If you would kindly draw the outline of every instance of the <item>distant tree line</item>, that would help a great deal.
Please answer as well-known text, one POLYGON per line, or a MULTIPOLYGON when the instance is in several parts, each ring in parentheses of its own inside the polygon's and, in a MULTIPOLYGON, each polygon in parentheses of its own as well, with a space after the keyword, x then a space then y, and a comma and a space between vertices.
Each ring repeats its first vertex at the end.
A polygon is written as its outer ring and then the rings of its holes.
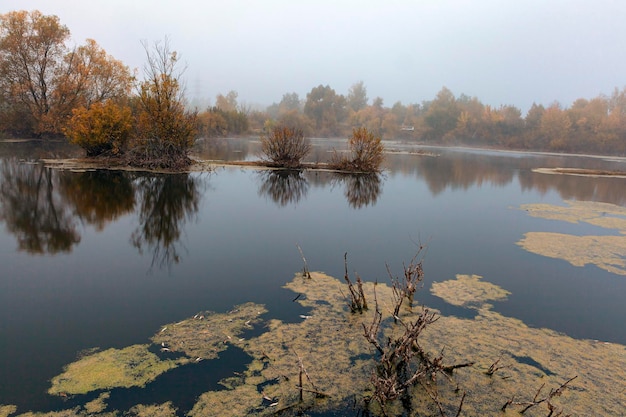
POLYGON ((305 99, 299 102, 295 93, 285 94, 280 103, 274 104, 267 109, 268 120, 265 125, 277 122, 300 126, 308 135, 343 137, 349 135, 353 128, 364 127, 386 139, 397 139, 435 145, 460 145, 530 150, 580 153, 584 152, 626 155, 626 88, 621 90, 615 89, 610 96, 601 95, 592 99, 577 99, 568 109, 555 102, 546 107, 534 103, 523 118, 521 110, 511 105, 496 107, 484 104, 477 98, 461 94, 458 98, 448 89, 443 87, 433 100, 407 105, 397 102, 390 107, 384 106, 382 98, 376 97, 370 104, 363 82, 358 82, 351 87, 347 96, 338 95, 331 87, 321 85, 312 89, 305 99))
POLYGON ((153 151, 182 147, 176 154, 183 157, 195 138, 266 134, 279 124, 302 130, 306 136, 329 137, 348 137, 354 129, 363 127, 384 139, 396 139, 436 145, 461 145, 577 153, 585 152, 626 155, 626 89, 616 89, 608 96, 603 95, 590 99, 579 98, 568 109, 556 102, 549 105, 533 104, 525 116, 513 105, 492 106, 484 104, 477 98, 462 94, 457 97, 444 86, 432 100, 406 105, 398 101, 389 108, 379 96, 370 101, 363 81, 354 83, 345 95, 338 93, 328 85, 315 86, 303 99, 296 93, 285 93, 280 101, 262 110, 253 110, 237 103, 237 91, 217 95, 214 105, 202 110, 189 109, 184 98, 179 72, 173 69, 179 58, 166 44, 151 51, 146 47, 148 61, 142 82, 121 62, 109 55, 92 39, 77 47, 67 47, 71 32, 54 16, 46 16, 37 11, 15 11, 0 16, 0 135, 18 137, 66 137, 86 148, 88 154, 119 153, 129 147, 129 141, 153 151), (171 140, 173 128, 183 129, 171 140))

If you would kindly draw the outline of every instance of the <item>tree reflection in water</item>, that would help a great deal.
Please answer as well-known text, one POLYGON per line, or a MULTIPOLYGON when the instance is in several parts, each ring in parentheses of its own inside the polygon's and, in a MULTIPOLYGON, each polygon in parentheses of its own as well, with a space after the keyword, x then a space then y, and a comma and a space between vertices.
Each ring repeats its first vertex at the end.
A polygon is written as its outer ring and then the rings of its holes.
POLYGON ((375 204, 382 190, 382 178, 380 174, 371 173, 373 174, 336 174, 337 180, 343 183, 345 187, 344 194, 350 206, 355 209, 359 209, 366 206, 375 204))
POLYGON ((67 203, 54 188, 58 186, 58 173, 40 164, 31 164, 21 163, 13 158, 2 161, 0 172, 0 220, 5 222, 7 230, 16 236, 19 250, 35 254, 54 254, 60 252, 70 252, 73 246, 80 241, 80 236, 76 228, 76 223, 67 203))
POLYGON ((290 204, 296 204, 306 197, 311 183, 315 186, 325 186, 329 184, 341 184, 344 188, 344 194, 350 206, 356 210, 366 206, 375 204, 382 190, 382 176, 378 174, 356 174, 321 172, 315 171, 307 172, 308 176, 299 171, 289 170, 266 170, 259 173, 261 184, 257 194, 268 196, 281 207, 290 204))
POLYGON ((303 176, 301 171, 293 170, 266 170, 259 173, 261 184, 258 191, 258 195, 264 195, 268 196, 276 203, 281 206, 285 206, 289 204, 296 204, 307 195, 309 188, 309 184, 306 178, 303 176))
POLYGON ((63 171, 59 173, 60 194, 73 206, 75 213, 81 220, 93 226, 99 231, 103 230, 105 225, 123 215, 132 212, 135 207, 135 191, 129 174, 121 171, 100 170, 77 173, 63 171))
POLYGON ((133 232, 131 236, 131 242, 142 254, 145 249, 152 250, 152 266, 156 265, 160 268, 180 262, 180 258, 178 245, 185 222, 194 217, 198 212, 201 193, 199 189, 202 181, 202 177, 195 177, 188 174, 151 174, 138 176, 135 183, 138 198, 140 202, 139 213, 139 225, 133 232))

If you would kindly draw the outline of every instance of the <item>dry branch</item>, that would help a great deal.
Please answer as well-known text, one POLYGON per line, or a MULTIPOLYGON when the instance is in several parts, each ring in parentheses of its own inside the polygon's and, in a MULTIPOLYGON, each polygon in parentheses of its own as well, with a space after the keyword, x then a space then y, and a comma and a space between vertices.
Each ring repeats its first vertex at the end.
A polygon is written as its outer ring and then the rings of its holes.
POLYGON ((348 273, 347 258, 347 251, 344 255, 344 265, 345 271, 344 278, 348 286, 350 294, 350 298, 349 303, 351 312, 354 313, 358 312, 361 313, 368 309, 367 303, 365 297, 363 290, 363 283, 359 275, 356 273, 356 287, 351 280, 348 273))
MULTIPOLYGON (((523 414, 531 408, 536 406, 545 402, 550 412, 548 416, 553 416, 556 408, 550 401, 553 398, 561 395, 569 383, 578 377, 574 376, 562 384, 556 389, 552 389, 546 397, 539 398, 540 393, 545 385, 545 383, 540 386, 532 400, 528 401, 513 401, 513 398, 506 402, 501 409, 504 412, 509 405, 524 406, 518 413, 523 414)), ((557 415, 563 414, 560 410, 557 415)))

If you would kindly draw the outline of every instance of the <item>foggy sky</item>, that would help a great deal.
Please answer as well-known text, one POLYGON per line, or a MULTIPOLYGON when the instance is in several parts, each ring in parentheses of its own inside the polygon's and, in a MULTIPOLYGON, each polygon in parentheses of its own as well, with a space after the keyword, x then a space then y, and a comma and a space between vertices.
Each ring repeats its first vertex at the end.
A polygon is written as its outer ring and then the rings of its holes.
POLYGON ((82 44, 86 38, 92 38, 109 53, 132 68, 142 69, 145 55, 141 40, 152 42, 169 37, 172 48, 180 53, 188 68, 185 74, 188 96, 197 102, 215 101, 216 94, 237 90, 240 103, 266 105, 280 101, 284 93, 297 92, 302 100, 314 86, 328 84, 340 94, 347 94, 350 85, 362 80, 367 88, 369 98, 382 97, 387 107, 398 101, 407 104, 431 100, 444 85, 457 96, 463 93, 495 106, 511 104, 525 112, 533 102, 546 105, 556 101, 567 107, 577 98, 591 98, 626 87, 626 3, 622 0, 389 0, 327 1, 263 0, 177 1, 155 0, 2 0, 0 12, 37 9, 46 14, 55 14, 71 30, 73 43, 82 44))

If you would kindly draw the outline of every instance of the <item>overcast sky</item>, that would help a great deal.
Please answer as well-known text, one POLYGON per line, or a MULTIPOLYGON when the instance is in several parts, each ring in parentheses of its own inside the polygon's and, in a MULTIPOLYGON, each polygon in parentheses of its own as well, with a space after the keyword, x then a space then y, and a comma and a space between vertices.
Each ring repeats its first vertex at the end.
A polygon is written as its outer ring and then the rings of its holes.
POLYGON ((240 103, 268 105, 280 101, 284 93, 297 92, 302 99, 316 85, 329 85, 341 94, 347 94, 349 87, 359 80, 364 81, 370 100, 379 95, 388 107, 397 101, 407 104, 431 100, 444 85, 457 96, 464 93, 494 106, 512 104, 525 111, 534 102, 546 105, 556 101, 567 107, 577 98, 591 98, 626 87, 626 0, 356 0, 299 0, 204 0, 2 0, 0 12, 37 9, 46 14, 54 14, 71 30, 73 43, 80 44, 91 37, 109 53, 133 68, 141 68, 145 59, 141 40, 154 41, 169 37, 172 48, 181 54, 188 67, 185 77, 189 96, 214 101, 216 94, 237 90, 240 103))

